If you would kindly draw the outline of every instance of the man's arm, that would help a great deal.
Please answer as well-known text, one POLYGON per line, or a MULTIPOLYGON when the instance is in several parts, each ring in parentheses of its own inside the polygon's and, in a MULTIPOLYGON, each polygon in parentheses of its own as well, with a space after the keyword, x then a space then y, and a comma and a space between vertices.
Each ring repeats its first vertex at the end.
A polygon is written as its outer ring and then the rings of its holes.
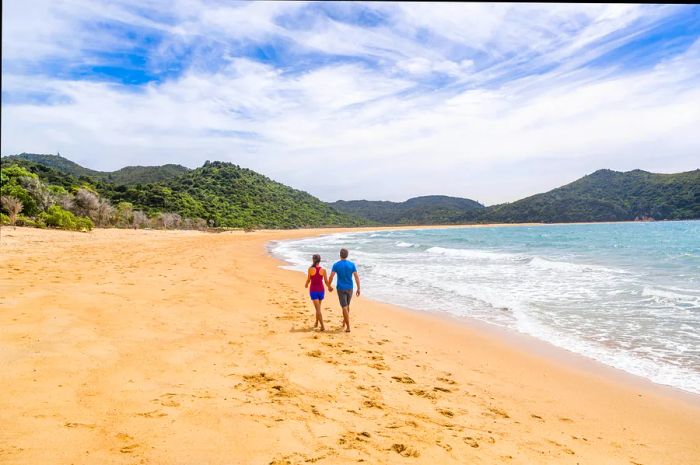
POLYGON ((361 292, 360 291, 360 281, 358 273, 355 271, 353 274, 357 287, 356 296, 358 296, 359 297, 361 292))
POLYGON ((333 281, 334 278, 336 274, 335 271, 332 271, 329 278, 328 279, 329 291, 332 291, 333 289, 332 285, 333 281))
POLYGON ((322 270, 323 276, 327 289, 331 292, 333 291, 332 282, 333 281, 329 280, 328 276, 325 270, 322 270))

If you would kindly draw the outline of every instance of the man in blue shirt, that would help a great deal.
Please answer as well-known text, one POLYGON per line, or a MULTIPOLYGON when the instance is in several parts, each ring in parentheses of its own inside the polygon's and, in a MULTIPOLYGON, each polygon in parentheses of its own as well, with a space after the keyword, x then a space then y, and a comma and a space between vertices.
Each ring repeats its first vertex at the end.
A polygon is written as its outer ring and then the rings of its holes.
POLYGON ((334 276, 338 276, 337 284, 336 288, 343 314, 343 327, 346 332, 350 332, 349 314, 350 312, 350 303, 353 292, 353 277, 357 286, 356 296, 360 297, 360 281, 355 264, 347 259, 349 253, 347 249, 343 248, 340 251, 340 260, 333 265, 329 280, 332 286, 334 276))

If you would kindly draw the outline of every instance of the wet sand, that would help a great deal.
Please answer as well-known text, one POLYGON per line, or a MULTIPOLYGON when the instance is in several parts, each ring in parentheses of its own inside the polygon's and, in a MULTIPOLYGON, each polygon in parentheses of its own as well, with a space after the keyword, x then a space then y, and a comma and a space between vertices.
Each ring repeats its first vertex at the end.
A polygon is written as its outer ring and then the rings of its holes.
POLYGON ((358 298, 352 301, 353 333, 340 332, 341 315, 335 294, 327 294, 324 309, 328 332, 313 331, 313 309, 303 288, 304 274, 280 269, 279 263, 265 252, 270 240, 327 233, 331 230, 222 233, 98 230, 88 234, 20 228, 0 229, 0 464, 253 464, 338 463, 493 464, 700 464, 700 408, 693 398, 588 368, 510 342, 494 332, 358 298))

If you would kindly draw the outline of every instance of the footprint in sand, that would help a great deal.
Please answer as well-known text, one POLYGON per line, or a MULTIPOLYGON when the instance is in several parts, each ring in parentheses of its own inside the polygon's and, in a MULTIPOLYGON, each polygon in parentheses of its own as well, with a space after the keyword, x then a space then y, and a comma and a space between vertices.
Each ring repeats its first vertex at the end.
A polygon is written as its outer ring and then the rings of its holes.
POLYGON ((434 393, 420 389, 412 389, 405 391, 408 393, 413 396, 424 397, 422 398, 433 399, 437 399, 437 397, 434 393))
POLYGON ((353 449, 364 450, 364 443, 368 442, 368 440, 371 436, 368 432, 362 431, 364 432, 357 433, 350 431, 346 431, 338 440, 338 444, 348 449, 353 449))
POLYGON ((495 407, 491 407, 487 409, 490 413, 498 417, 500 417, 506 419, 510 418, 510 417, 507 412, 501 409, 495 407))
POLYGON ((64 426, 68 428, 84 428, 93 429, 97 426, 95 424, 91 424, 75 422, 68 422, 64 423, 64 426))
POLYGON ((569 455, 575 455, 575 452, 571 449, 566 446, 565 445, 553 440, 549 439, 545 440, 551 444, 559 448, 565 453, 569 455))
POLYGON ((371 368, 373 368, 380 371, 384 371, 389 369, 389 366, 382 362, 376 362, 378 363, 374 363, 367 365, 371 368))
POLYGON ((479 447, 479 443, 472 437, 468 436, 462 439, 468 445, 473 448, 477 448, 479 447))
POLYGON ((456 385, 457 383, 453 380, 446 377, 438 377, 437 380, 445 383, 451 385, 456 385))
POLYGON ((137 444, 131 444, 120 448, 120 452, 126 454, 130 454, 134 452, 140 446, 137 444))
POLYGON ((135 415, 140 416, 142 416, 146 418, 157 418, 167 416, 168 414, 161 411, 157 409, 149 412, 138 413, 135 415))
POLYGON ((393 451, 404 457, 419 457, 420 455, 419 451, 410 446, 405 445, 401 443, 395 443, 390 447, 393 451))
POLYGON ((133 437, 125 433, 118 433, 115 437, 121 441, 129 443, 129 444, 122 446, 119 450, 121 453, 128 454, 134 453, 140 446, 139 444, 135 443, 133 437))
POLYGON ((381 403, 377 401, 372 399, 368 399, 368 400, 363 401, 362 405, 365 407, 369 408, 373 408, 382 409, 384 408, 382 404, 381 403))
POLYGON ((400 383, 407 384, 415 384, 414 380, 408 376, 391 376, 393 377, 391 378, 400 383))

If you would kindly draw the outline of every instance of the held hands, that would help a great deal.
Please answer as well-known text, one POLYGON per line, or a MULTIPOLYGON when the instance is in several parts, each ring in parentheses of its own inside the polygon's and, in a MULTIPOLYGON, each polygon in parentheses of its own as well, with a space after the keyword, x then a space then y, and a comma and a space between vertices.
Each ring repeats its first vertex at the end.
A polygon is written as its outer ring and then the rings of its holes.
POLYGON ((331 286, 329 286, 328 289, 329 292, 333 292, 334 288, 331 286))

